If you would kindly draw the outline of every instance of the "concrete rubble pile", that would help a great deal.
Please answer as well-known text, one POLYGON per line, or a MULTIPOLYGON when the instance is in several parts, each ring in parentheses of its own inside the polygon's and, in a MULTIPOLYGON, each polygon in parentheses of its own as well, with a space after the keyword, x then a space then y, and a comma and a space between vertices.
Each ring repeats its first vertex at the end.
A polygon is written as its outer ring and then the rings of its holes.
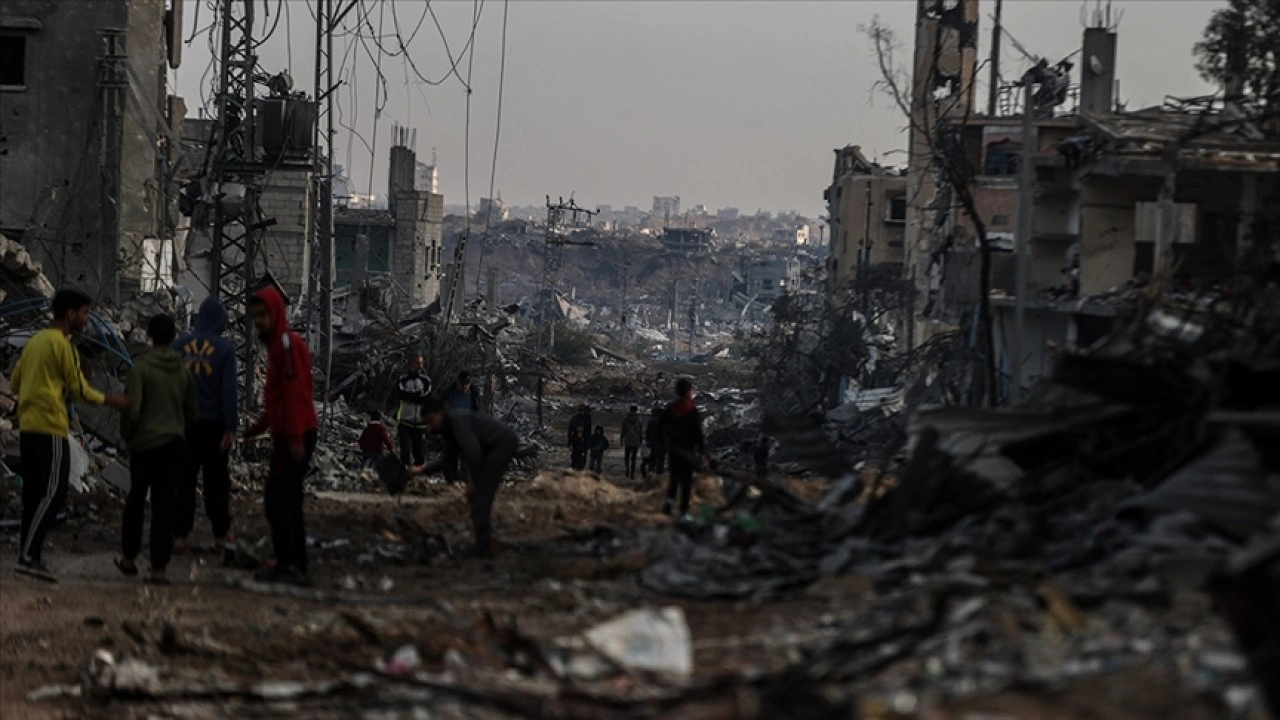
POLYGON ((1259 630, 1280 620, 1275 588, 1280 569, 1280 548, 1237 561, 1248 545, 1280 536, 1280 465, 1274 456, 1280 353, 1251 339, 1273 333, 1244 334, 1226 318, 1206 315, 1169 324, 1164 310, 1154 309, 1144 321, 1087 354, 1070 355, 1018 405, 994 410, 956 407, 923 410, 910 419, 907 461, 886 474, 851 472, 818 418, 767 418, 780 446, 820 475, 839 478, 824 498, 810 503, 772 482, 722 470, 737 492, 727 506, 709 513, 657 554, 641 576, 646 587, 663 594, 695 599, 761 599, 853 575, 873 584, 886 601, 846 630, 849 639, 813 650, 809 676, 860 678, 847 691, 874 690, 880 680, 872 670, 893 664, 893 678, 885 687, 928 681, 962 694, 1025 684, 1043 686, 1156 657, 1175 659, 1187 684, 1216 695, 1232 717, 1245 717, 1280 690, 1275 672, 1280 637, 1259 630), (1254 662, 1235 649, 1228 626, 1213 611, 1230 587, 1247 599, 1228 612, 1254 662), (1223 578, 1234 564, 1248 564, 1253 580, 1223 578))

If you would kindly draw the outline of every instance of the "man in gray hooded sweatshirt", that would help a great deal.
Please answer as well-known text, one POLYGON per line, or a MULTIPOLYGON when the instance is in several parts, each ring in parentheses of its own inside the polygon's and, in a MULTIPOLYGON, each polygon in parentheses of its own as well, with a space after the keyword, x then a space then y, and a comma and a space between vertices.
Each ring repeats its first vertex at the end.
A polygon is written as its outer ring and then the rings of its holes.
POLYGON ((198 312, 194 330, 179 337, 174 346, 194 378, 198 401, 199 419, 188 436, 186 458, 176 493, 175 552, 180 553, 188 550, 188 537, 194 525, 195 513, 195 491, 198 473, 204 472, 204 505, 212 527, 216 550, 222 551, 228 539, 231 524, 229 503, 230 483, 228 464, 229 452, 234 442, 239 420, 237 405, 237 361, 233 344, 222 336, 227 323, 227 313, 220 300, 211 296, 202 303, 198 312))

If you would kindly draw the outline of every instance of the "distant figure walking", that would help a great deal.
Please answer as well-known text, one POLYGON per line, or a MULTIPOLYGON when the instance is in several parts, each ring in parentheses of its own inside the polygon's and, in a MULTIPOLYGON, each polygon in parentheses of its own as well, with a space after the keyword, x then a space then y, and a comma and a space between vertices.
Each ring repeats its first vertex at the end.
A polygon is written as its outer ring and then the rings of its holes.
POLYGON ((637 464, 640 448, 643 442, 644 432, 644 424, 638 413, 638 407, 633 405, 621 425, 620 440, 624 450, 624 465, 626 477, 634 480, 637 470, 637 464))
POLYGON ((644 439, 648 452, 647 456, 642 464, 642 475, 647 478, 650 473, 660 474, 664 473, 667 448, 666 439, 662 425, 663 408, 659 406, 653 409, 644 431, 644 439))
POLYGON ((609 442, 605 434, 603 426, 596 426, 594 434, 591 437, 589 445, 590 451, 590 470, 596 473, 602 473, 603 469, 603 460, 605 452, 609 447, 609 442))
POLYGON ((570 438, 571 468, 574 470, 586 470, 591 441, 586 429, 581 426, 576 426, 574 430, 573 434, 570 438))
POLYGON ((663 514, 671 514, 678 490, 680 494, 680 513, 683 521, 692 520, 688 514, 696 469, 706 463, 701 417, 694 401, 694 387, 689 379, 681 379, 675 385, 676 400, 667 406, 660 422, 669 448, 670 474, 666 499, 662 508, 663 514))

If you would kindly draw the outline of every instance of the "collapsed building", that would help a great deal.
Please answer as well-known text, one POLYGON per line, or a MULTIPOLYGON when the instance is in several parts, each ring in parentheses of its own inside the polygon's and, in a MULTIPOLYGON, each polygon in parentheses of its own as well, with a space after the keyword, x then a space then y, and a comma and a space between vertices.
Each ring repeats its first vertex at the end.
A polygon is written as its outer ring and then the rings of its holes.
MULTIPOLYGON (((897 319, 905 352, 921 346, 934 337, 976 325, 982 297, 983 237, 990 255, 989 296, 996 371, 1002 396, 1046 376, 1058 351, 1086 348, 1132 317, 1145 286, 1164 269, 1171 273, 1173 293, 1220 284, 1257 250, 1265 229, 1261 209, 1275 206, 1280 188, 1280 139, 1243 107, 1208 98, 1166 101, 1162 106, 1133 111, 1124 110, 1116 96, 1118 36, 1110 20, 1097 17, 1083 33, 1078 84, 1070 84, 1071 62, 1040 63, 1031 108, 1024 108, 1019 83, 995 86, 983 113, 972 90, 977 69, 977 0, 949 3, 926 1, 919 3, 911 100, 910 163, 902 180, 862 157, 856 146, 837 149, 833 181, 824 194, 831 219, 828 293, 840 292, 862 265, 901 267, 903 279, 915 288, 915 299, 897 319), (1018 288, 1019 205, 1028 195, 1031 215, 1025 253, 1025 288, 1018 288), (1024 145, 1031 160, 1031 173, 1022 175, 1024 145), (887 225, 900 216, 902 228, 887 225)), ((1202 302, 1217 295, 1209 290, 1198 295, 1202 302)), ((962 332, 974 345, 978 336, 962 332)))

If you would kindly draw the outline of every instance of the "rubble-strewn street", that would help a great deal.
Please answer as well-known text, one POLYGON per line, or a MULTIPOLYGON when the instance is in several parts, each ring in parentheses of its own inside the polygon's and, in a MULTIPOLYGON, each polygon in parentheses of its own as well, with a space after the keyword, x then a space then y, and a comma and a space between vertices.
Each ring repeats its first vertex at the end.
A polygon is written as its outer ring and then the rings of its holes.
POLYGON ((407 0, 4 0, 0 32, 0 718, 113 720, 281 718, 385 720, 1280 720, 1280 0, 1028 2, 1024 0, 919 0, 913 3, 441 3, 407 0))

